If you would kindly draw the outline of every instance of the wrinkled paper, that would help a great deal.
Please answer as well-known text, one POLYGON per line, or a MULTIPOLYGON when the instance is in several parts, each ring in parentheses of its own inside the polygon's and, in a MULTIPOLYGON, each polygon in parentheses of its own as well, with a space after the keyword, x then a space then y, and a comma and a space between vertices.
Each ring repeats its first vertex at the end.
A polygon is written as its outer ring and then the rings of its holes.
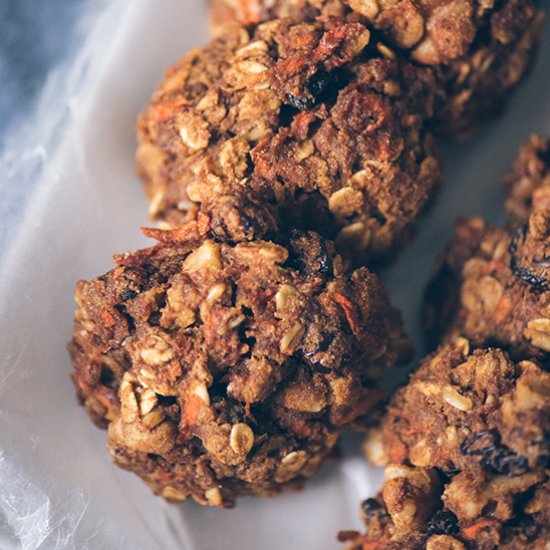
MULTIPOLYGON (((76 280, 96 276, 111 268, 111 254, 147 245, 138 228, 147 223, 142 186, 134 175, 134 122, 166 67, 191 48, 207 41, 206 16, 201 0, 120 1, 93 3, 94 21, 69 70, 61 76, 51 74, 33 120, 9 137, 0 161, 2 201, 9 206, 15 203, 13 190, 24 191, 24 204, 0 222, 0 235, 6 235, 0 247, 0 549, 168 549, 209 550, 214 548, 250 550, 341 548, 334 537, 339 529, 360 528, 359 501, 377 492, 381 472, 368 466, 361 456, 359 436, 345 437, 342 460, 324 466, 302 492, 289 492, 276 499, 242 498, 234 510, 207 509, 191 502, 172 506, 153 496, 137 477, 113 467, 105 448, 106 434, 94 427, 76 402, 70 377, 71 366, 64 346, 70 337, 74 307, 72 293, 76 280)), ((445 187, 433 209, 422 221, 416 239, 382 275, 390 289, 393 302, 403 310, 408 329, 421 350, 421 328, 418 322, 422 291, 436 259, 452 231, 452 220, 459 216, 481 215, 498 224, 504 219, 499 178, 509 168, 517 147, 531 132, 550 133, 550 40, 546 31, 542 54, 532 75, 511 99, 507 113, 485 127, 467 144, 444 146, 445 187)))

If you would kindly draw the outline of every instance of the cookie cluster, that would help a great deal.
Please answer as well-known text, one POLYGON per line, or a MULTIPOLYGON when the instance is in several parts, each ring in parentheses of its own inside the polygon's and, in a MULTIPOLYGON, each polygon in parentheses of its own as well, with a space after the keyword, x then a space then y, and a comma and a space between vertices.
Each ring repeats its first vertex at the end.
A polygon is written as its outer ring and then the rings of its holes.
MULTIPOLYGON (((371 425, 387 395, 378 382, 392 366, 409 358, 410 346, 399 315, 378 278, 367 267, 389 259, 412 238, 416 221, 435 197, 441 177, 436 144, 437 136, 462 137, 520 81, 534 57, 542 18, 530 0, 504 0, 494 5, 463 1, 439 3, 381 3, 350 0, 214 0, 211 6, 216 37, 206 46, 194 50, 169 69, 138 121, 137 169, 145 184, 150 216, 159 226, 144 232, 158 243, 147 249, 115 256, 115 266, 106 274, 76 286, 77 309, 70 349, 79 400, 96 424, 107 429, 109 451, 117 464, 136 473, 158 494, 175 501, 191 498, 202 504, 230 507, 239 495, 271 495, 310 476, 332 452, 342 429, 371 425)), ((527 233, 513 254, 519 265, 536 245, 527 233)), ((425 464, 431 492, 437 466, 425 464)), ((380 529, 387 534, 393 529, 387 521, 380 529)), ((511 395, 514 381, 501 391, 511 395)))
POLYGON ((380 426, 370 432, 364 450, 373 463, 386 467, 384 485, 379 496, 362 504, 367 533, 341 532, 350 550, 407 548, 416 549, 545 549, 550 539, 548 500, 550 493, 550 374, 547 367, 550 348, 550 308, 548 278, 550 274, 550 210, 540 197, 544 192, 545 181, 550 172, 550 157, 545 157, 548 141, 535 137, 522 147, 512 171, 504 178, 509 227, 493 229, 477 218, 458 222, 455 234, 427 291, 426 318, 431 341, 443 342, 435 352, 426 358, 404 387, 392 397, 380 426))

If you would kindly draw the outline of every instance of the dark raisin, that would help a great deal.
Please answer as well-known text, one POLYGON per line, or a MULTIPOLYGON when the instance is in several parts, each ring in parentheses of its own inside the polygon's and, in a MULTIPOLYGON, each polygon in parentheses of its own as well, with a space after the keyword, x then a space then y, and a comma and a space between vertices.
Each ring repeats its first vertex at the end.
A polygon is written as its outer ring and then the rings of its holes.
POLYGON ((434 515, 429 524, 426 533, 428 536, 439 535, 453 535, 459 533, 459 529, 458 520, 455 514, 447 510, 441 510, 434 515))
POLYGON ((369 517, 375 515, 381 515, 379 514, 387 515, 383 507, 376 499, 372 498, 368 498, 361 503, 361 510, 365 517, 369 517))
POLYGON ((134 299, 138 294, 137 292, 129 288, 126 288, 121 292, 120 296, 121 300, 125 301, 134 299))
POLYGON ((161 317, 161 312, 159 311, 153 311, 150 315, 148 319, 148 322, 150 326, 159 326, 161 317))
POLYGON ((508 475, 521 475, 527 470, 528 464, 526 457, 520 456, 515 453, 501 443, 499 434, 493 430, 485 430, 475 434, 463 442, 461 446, 461 450, 465 455, 472 456, 479 456, 481 465, 486 468, 490 469, 499 474, 508 475))
POLYGON ((111 368, 107 367, 106 365, 102 365, 101 368, 100 383, 104 386, 110 388, 114 388, 117 380, 111 368))
POLYGON ((290 105, 294 108, 300 111, 308 110, 314 105, 314 101, 312 97, 308 94, 304 94, 300 96, 296 96, 292 94, 287 94, 287 99, 290 105))
POLYGON ((550 455, 546 454, 547 455, 542 455, 537 458, 537 463, 536 461, 537 467, 538 467, 546 469, 550 469, 550 455))
POLYGON ((320 241, 320 246, 319 269, 319 273, 330 276, 332 276, 332 268, 333 270, 332 262, 330 261, 328 252, 324 241, 320 241))
POLYGON ((117 311, 126 319, 129 333, 133 333, 135 330, 135 324, 134 320, 131 315, 127 313, 126 307, 122 304, 118 304, 114 306, 117 311))
MULTIPOLYGON (((550 282, 547 278, 537 274, 531 270, 525 267, 519 266, 516 255, 520 245, 524 243, 526 238, 528 229, 527 225, 523 225, 516 232, 509 247, 510 256, 510 268, 514 274, 532 286, 535 291, 540 292, 548 291, 550 288, 550 282)), ((535 265, 538 265, 534 262, 535 265)))
POLYGON ((507 475, 520 475, 526 472, 528 468, 528 462, 526 457, 520 456, 513 452, 503 447, 497 451, 497 452, 493 458, 489 460, 487 465, 493 468, 497 473, 507 475))
POLYGON ((319 99, 327 89, 331 86, 335 79, 334 73, 329 73, 325 71, 320 70, 311 77, 308 82, 306 87, 315 101, 319 99))

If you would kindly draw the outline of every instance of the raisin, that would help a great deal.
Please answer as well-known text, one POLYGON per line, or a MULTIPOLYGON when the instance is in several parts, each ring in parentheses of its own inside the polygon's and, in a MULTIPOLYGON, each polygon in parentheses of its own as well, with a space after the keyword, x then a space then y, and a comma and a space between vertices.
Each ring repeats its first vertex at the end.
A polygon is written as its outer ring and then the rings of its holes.
POLYGON ((458 534, 460 529, 459 530, 458 520, 455 514, 447 510, 441 510, 434 515, 429 524, 427 530, 427 536, 440 535, 451 535, 458 534))
POLYGON ((550 282, 547 278, 537 274, 531 270, 525 267, 518 266, 518 262, 516 256, 519 246, 524 243, 526 238, 528 229, 527 225, 523 225, 516 232, 509 247, 510 256, 510 268, 514 274, 532 286, 535 291, 540 292, 548 291, 550 288, 550 282))
POLYGON ((499 474, 508 475, 521 475, 527 470, 528 464, 526 457, 520 456, 513 452, 500 442, 500 436, 495 430, 485 430, 475 434, 463 442, 461 446, 461 452, 468 456, 479 456, 481 464, 499 474))
POLYGON ((139 293, 129 288, 125 288, 121 293, 120 296, 121 300, 125 301, 134 299, 138 294, 139 293))
POLYGON ((373 498, 368 498, 361 503, 361 510, 365 517, 370 517, 375 515, 380 516, 386 516, 387 514, 385 510, 381 504, 377 500, 373 498))

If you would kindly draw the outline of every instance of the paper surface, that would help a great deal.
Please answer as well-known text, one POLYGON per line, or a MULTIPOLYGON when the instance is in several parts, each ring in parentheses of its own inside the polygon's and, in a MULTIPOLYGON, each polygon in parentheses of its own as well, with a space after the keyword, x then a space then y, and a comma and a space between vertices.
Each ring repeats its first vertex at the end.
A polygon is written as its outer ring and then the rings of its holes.
MULTIPOLYGON (((0 548, 151 549, 209 550, 215 548, 249 550, 341 548, 334 537, 339 529, 359 528, 359 501, 377 492, 381 475, 361 458, 358 436, 346 437, 342 461, 324 466, 299 494, 290 492, 275 499, 242 498, 234 510, 207 509, 191 502, 171 506, 154 496, 137 477, 114 467, 105 449, 106 434, 94 427, 76 402, 70 376, 71 366, 64 346, 70 337, 74 307, 72 293, 76 279, 96 276, 111 268, 111 254, 148 245, 137 228, 147 223, 142 186, 134 174, 134 122, 166 67, 207 38, 206 19, 202 1, 114 1, 106 3, 73 67, 71 86, 53 82, 47 91, 33 132, 26 132, 10 150, 10 175, 20 174, 22 185, 30 183, 15 223, 0 228, 9 237, 0 249, 0 548), (57 118, 45 120, 57 108, 57 118), (34 163, 32 171, 23 163, 34 163)), ((470 143, 444 147, 445 188, 428 216, 423 219, 415 241, 382 276, 390 289, 393 302, 403 310, 409 332, 421 347, 421 329, 418 319, 422 292, 436 258, 452 231, 452 220, 458 216, 481 215, 498 224, 503 217, 499 179, 510 165, 518 145, 533 132, 550 133, 550 40, 546 31, 540 60, 526 83, 514 94, 504 115, 484 127, 470 143)))

